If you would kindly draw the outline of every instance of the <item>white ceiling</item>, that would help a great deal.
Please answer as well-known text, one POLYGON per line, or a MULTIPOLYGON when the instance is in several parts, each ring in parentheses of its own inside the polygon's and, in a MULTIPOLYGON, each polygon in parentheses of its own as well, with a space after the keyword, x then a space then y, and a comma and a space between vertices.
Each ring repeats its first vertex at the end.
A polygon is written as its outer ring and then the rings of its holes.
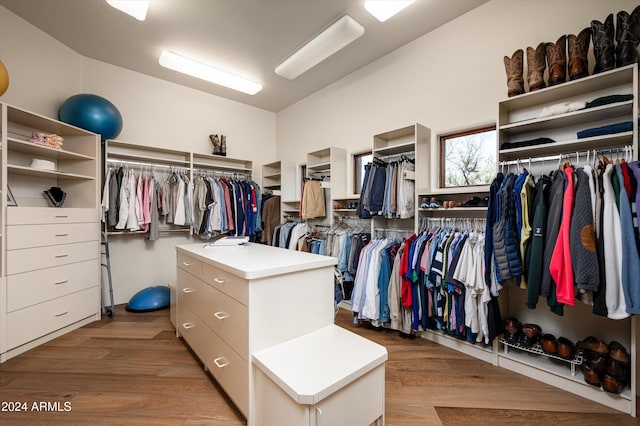
POLYGON ((488 0, 417 0, 414 4, 386 22, 381 24, 364 10, 363 0, 152 0, 146 21, 140 22, 108 6, 105 0, 0 0, 0 4, 77 52, 84 56, 271 111, 277 112, 352 72, 478 6, 488 0), (294 51, 346 13, 365 26, 365 34, 352 44, 293 81, 275 75, 274 68, 294 51), (264 88, 257 95, 251 96, 195 79, 161 67, 158 63, 159 54, 164 48, 260 82, 264 88))

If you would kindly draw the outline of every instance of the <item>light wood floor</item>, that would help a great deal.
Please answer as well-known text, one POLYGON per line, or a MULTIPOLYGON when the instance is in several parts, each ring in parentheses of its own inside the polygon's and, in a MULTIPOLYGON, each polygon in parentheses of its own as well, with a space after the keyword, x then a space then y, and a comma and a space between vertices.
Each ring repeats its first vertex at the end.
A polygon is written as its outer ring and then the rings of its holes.
MULTIPOLYGON (((27 403, 29 412, 0 412, 0 424, 52 425, 153 425, 204 424, 218 426, 245 425, 245 420, 227 399, 184 343, 175 337, 168 310, 151 313, 128 313, 119 305, 114 319, 105 318, 25 353, 0 365, 0 400, 5 410, 10 402, 27 403), (49 409, 70 407, 70 411, 31 411, 34 403, 51 402, 49 409)), ((379 332, 351 325, 350 313, 340 310, 336 323, 386 346, 390 354, 386 367, 386 424, 390 426, 532 424, 561 425, 625 425, 640 424, 633 418, 555 388, 507 371, 422 339, 406 339, 393 332, 379 332)))

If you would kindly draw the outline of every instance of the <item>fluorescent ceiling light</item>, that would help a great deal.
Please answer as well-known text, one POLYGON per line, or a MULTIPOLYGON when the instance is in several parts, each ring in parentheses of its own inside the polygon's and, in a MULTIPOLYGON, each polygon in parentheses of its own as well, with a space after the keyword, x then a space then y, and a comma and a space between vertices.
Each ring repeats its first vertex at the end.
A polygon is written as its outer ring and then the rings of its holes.
POLYGON ((147 12, 150 1, 148 0, 106 0, 109 5, 131 16, 140 21, 145 21, 147 12))
POLYGON ((413 3, 415 0, 366 0, 364 4, 365 9, 372 15, 381 22, 384 22, 398 13, 413 3))
POLYGON ((248 94, 253 95, 262 90, 262 85, 258 83, 219 69, 212 67, 191 59, 187 58, 166 50, 164 50, 159 57, 159 64, 165 67, 188 75, 220 85, 248 94))
POLYGON ((276 74, 289 79, 294 79, 316 65, 337 52, 363 35, 364 31, 364 27, 348 15, 345 15, 289 57, 275 68, 276 74))

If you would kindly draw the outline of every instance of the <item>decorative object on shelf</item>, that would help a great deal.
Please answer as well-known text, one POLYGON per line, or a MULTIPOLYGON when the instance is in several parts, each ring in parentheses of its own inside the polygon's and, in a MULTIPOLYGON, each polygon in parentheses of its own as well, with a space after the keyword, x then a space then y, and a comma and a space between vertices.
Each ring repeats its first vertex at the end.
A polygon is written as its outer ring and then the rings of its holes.
POLYGON ((220 135, 220 155, 225 156, 226 156, 227 152, 226 136, 224 135, 220 135))
POLYGON ((217 155, 219 155, 221 151, 221 147, 219 138, 217 134, 210 134, 209 136, 209 140, 211 144, 213 149, 212 154, 217 155))
POLYGON ((546 43, 545 47, 547 64, 549 70, 548 81, 548 85, 552 86, 566 82, 566 76, 567 58, 566 54, 567 48, 566 35, 561 35, 555 43, 551 42, 546 43))
POLYGON ((102 97, 91 94, 77 94, 66 99, 59 108, 58 114, 61 121, 101 135, 102 140, 112 139, 118 136, 122 130, 123 124, 122 116, 114 104, 102 97))
POLYGON ((588 57, 591 35, 591 28, 587 27, 581 31, 578 35, 570 34, 567 36, 568 46, 568 72, 569 80, 574 80, 585 77, 589 75, 588 66, 588 57))
POLYGON ((51 171, 55 171, 56 169, 56 165, 55 161, 44 159, 39 159, 33 158, 28 166, 32 168, 33 169, 46 170, 51 171))
POLYGON ((55 134, 48 134, 41 132, 33 131, 31 137, 30 142, 41 145, 47 146, 51 148, 58 149, 62 149, 63 142, 64 138, 55 134))
POLYGON ((522 49, 518 49, 513 53, 511 57, 505 56, 503 60, 507 77, 507 81, 508 97, 519 95, 524 93, 523 64, 523 55, 524 53, 522 49))
POLYGON ((527 80, 529 87, 529 91, 535 91, 546 87, 544 79, 544 74, 546 67, 546 43, 540 43, 535 49, 531 47, 527 47, 527 80))
POLYGON ((597 20, 592 20, 591 25, 595 65, 593 72, 593 74, 596 74, 613 69, 615 65, 614 28, 613 18, 613 14, 609 14, 605 21, 601 22, 597 20))
POLYGON ((17 203, 15 198, 9 186, 7 184, 7 206, 17 206, 17 203))
POLYGON ((8 88, 9 84, 9 75, 7 70, 3 62, 1 60, 0 62, 0 96, 1 96, 5 93, 8 88))
POLYGON ((226 147, 227 149, 226 140, 226 135, 209 134, 209 139, 212 146, 214 155, 219 155, 226 156, 226 147))
POLYGON ((43 191, 43 193, 48 201, 55 207, 62 207, 66 198, 66 194, 61 188, 57 187, 51 187, 47 190, 43 191))
POLYGON ((615 52, 616 62, 616 66, 620 67, 638 62, 639 57, 637 49, 640 39, 640 6, 638 6, 630 14, 624 10, 617 13, 616 38, 617 45, 615 52))

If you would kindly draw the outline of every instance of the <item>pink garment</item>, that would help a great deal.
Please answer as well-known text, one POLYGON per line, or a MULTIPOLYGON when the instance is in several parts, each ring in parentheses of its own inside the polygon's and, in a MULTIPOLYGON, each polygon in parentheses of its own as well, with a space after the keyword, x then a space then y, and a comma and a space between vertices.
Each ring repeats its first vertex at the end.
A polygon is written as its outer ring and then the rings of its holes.
POLYGON ((138 222, 138 225, 144 225, 143 206, 143 189, 144 175, 141 173, 138 178, 137 183, 136 190, 136 194, 135 201, 136 199, 135 210, 136 218, 138 222))
POLYGON ((556 294, 558 302, 572 306, 575 304, 575 297, 574 278, 571 260, 569 233, 570 235, 570 225, 574 203, 574 194, 573 171, 573 167, 566 167, 564 170, 566 181, 566 187, 564 192, 562 217, 558 237, 552 255, 549 268, 552 277, 556 283, 556 294))
POLYGON ((227 222, 227 226, 229 231, 235 231, 235 225, 233 219, 230 192, 229 188, 226 183, 226 179, 221 181, 224 194, 226 208, 227 222))
POLYGON ((151 200, 150 193, 152 185, 151 184, 151 180, 149 176, 145 176, 143 183, 143 206, 142 204, 143 210, 142 209, 143 217, 143 228, 146 232, 149 228, 149 224, 151 223, 151 200))

